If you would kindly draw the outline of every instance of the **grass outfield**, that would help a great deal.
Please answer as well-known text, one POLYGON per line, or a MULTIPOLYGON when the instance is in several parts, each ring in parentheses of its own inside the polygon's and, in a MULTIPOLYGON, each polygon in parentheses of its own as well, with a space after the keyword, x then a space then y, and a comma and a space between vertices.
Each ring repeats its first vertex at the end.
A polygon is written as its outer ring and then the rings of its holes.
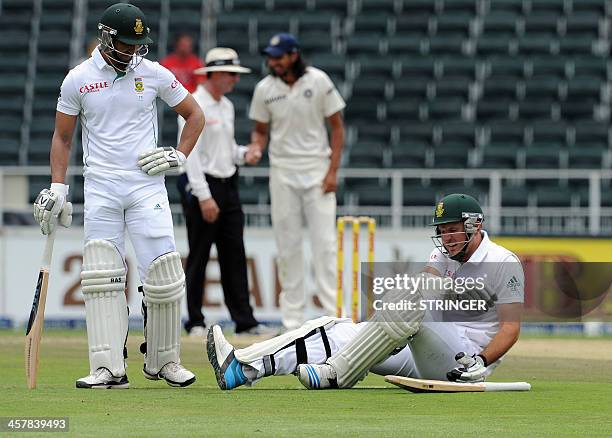
POLYGON ((0 331, 0 365, 3 375, 0 385, 0 416, 38 416, 69 417, 71 436, 262 436, 348 436, 363 435, 386 436, 410 435, 415 436, 497 435, 528 436, 609 436, 612 429, 612 339, 543 338, 523 338, 496 372, 493 380, 526 380, 532 383, 532 392, 525 393, 412 394, 385 383, 381 377, 370 375, 353 390, 306 391, 293 376, 265 379, 254 387, 225 392, 219 390, 201 344, 185 337, 182 348, 182 363, 197 374, 197 381, 186 389, 174 389, 161 382, 150 382, 141 375, 142 359, 136 347, 142 335, 131 335, 128 374, 131 386, 129 390, 96 391, 75 389, 75 380, 88 372, 85 332, 70 333, 49 331, 44 334, 37 390, 26 390, 23 361, 23 336, 22 332, 0 331))

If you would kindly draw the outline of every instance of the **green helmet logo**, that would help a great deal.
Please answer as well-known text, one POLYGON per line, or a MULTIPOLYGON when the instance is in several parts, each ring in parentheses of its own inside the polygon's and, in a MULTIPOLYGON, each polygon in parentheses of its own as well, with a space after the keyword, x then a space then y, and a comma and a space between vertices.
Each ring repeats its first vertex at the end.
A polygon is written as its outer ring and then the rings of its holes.
POLYGON ((438 203, 435 210, 433 220, 431 224, 433 226, 455 222, 464 222, 468 219, 472 219, 475 222, 481 222, 484 218, 483 212, 481 207, 476 199, 469 195, 463 194, 451 194, 442 198, 438 203))

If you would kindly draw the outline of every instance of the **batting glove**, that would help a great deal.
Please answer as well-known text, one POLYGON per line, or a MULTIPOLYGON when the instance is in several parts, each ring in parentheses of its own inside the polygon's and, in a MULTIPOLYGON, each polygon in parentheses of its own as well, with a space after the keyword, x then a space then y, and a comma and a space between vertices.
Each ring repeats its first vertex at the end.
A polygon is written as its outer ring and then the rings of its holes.
POLYGON ((456 354, 455 359, 459 365, 459 366, 453 369, 447 373, 447 379, 450 381, 457 381, 465 383, 471 383, 482 382, 486 379, 487 368, 486 359, 481 354, 469 356, 464 352, 460 352, 456 354))
POLYGON ((146 173, 151 176, 153 176, 167 171, 174 168, 177 168, 185 162, 186 158, 183 153, 172 147, 159 147, 143 153, 139 155, 138 166, 146 173))
POLYGON ((70 227, 72 220, 72 203, 65 200, 68 193, 68 186, 60 183, 52 183, 50 189, 43 189, 37 197, 33 205, 34 209, 34 218, 40 225, 42 234, 47 235, 53 232, 57 223, 65 227, 70 227))

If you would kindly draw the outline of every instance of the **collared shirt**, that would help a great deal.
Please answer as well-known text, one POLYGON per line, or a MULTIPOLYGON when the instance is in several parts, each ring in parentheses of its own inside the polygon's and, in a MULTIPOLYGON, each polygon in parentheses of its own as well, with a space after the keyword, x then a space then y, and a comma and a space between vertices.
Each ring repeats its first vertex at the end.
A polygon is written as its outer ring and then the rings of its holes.
POLYGON ((344 108, 345 103, 335 86, 327 74, 317 68, 309 66, 303 75, 291 87, 280 78, 268 75, 256 85, 250 108, 249 118, 262 123, 270 123, 270 134, 269 155, 271 165, 292 170, 302 171, 318 167, 327 162, 331 152, 326 125, 326 119, 344 108))
POLYGON ((512 252, 490 240, 486 232, 482 231, 482 241, 472 255, 464 264, 450 259, 437 248, 432 251, 427 266, 434 268, 444 277, 458 278, 459 277, 482 278, 487 289, 496 293, 497 301, 487 312, 476 315, 472 312, 452 313, 452 319, 465 328, 468 337, 481 345, 486 345, 497 332, 499 327, 499 322, 496 310, 496 305, 503 304, 524 303, 524 272, 518 257, 512 252))
POLYGON ((158 96, 172 107, 178 105, 188 94, 187 90, 179 83, 171 72, 157 63, 144 59, 134 70, 130 70, 123 75, 118 75, 114 68, 105 61, 97 47, 91 57, 72 69, 65 78, 62 84, 56 111, 66 114, 80 117, 82 132, 83 157, 86 177, 89 172, 122 170, 142 172, 137 165, 139 153, 158 147, 158 129, 156 100, 158 96))
MULTIPOLYGON (((229 178, 236 172, 236 165, 244 164, 244 156, 248 147, 237 145, 234 135, 234 129, 235 111, 232 102, 223 95, 219 101, 215 100, 204 86, 200 85, 193 94, 193 96, 202 109, 206 117, 206 126, 186 162, 184 168, 187 174, 192 193, 201 201, 210 198, 211 194, 207 183, 204 174, 219 178, 229 178)), ((184 126, 185 122, 183 118, 179 116, 179 136, 184 126)))

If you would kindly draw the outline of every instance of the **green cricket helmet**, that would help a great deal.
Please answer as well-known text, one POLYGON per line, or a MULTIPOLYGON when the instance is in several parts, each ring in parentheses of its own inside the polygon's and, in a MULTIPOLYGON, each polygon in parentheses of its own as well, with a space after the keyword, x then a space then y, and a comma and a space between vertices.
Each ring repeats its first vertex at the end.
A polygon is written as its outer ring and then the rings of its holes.
POLYGON ((113 62, 113 66, 119 70, 126 71, 131 68, 134 69, 148 52, 148 45, 154 42, 149 36, 150 32, 144 13, 136 6, 125 3, 118 3, 111 6, 105 10, 98 24, 99 38, 102 49, 113 62), (133 54, 119 51, 115 47, 114 41, 118 41, 125 44, 137 46, 133 54), (125 60, 129 57, 129 61, 125 60), (123 57, 124 59, 117 59, 123 57))
POLYGON ((454 260, 463 260, 467 247, 473 237, 477 231, 479 226, 484 220, 484 215, 481 207, 477 200, 470 195, 462 194, 449 194, 442 198, 437 204, 434 213, 433 221, 430 225, 436 227, 436 235, 432 236, 435 246, 444 254, 454 260), (443 236, 439 231, 439 225, 454 223, 461 222, 464 224, 465 241, 459 242, 464 244, 461 250, 453 256, 450 256, 449 252, 445 247, 443 243, 443 236))

